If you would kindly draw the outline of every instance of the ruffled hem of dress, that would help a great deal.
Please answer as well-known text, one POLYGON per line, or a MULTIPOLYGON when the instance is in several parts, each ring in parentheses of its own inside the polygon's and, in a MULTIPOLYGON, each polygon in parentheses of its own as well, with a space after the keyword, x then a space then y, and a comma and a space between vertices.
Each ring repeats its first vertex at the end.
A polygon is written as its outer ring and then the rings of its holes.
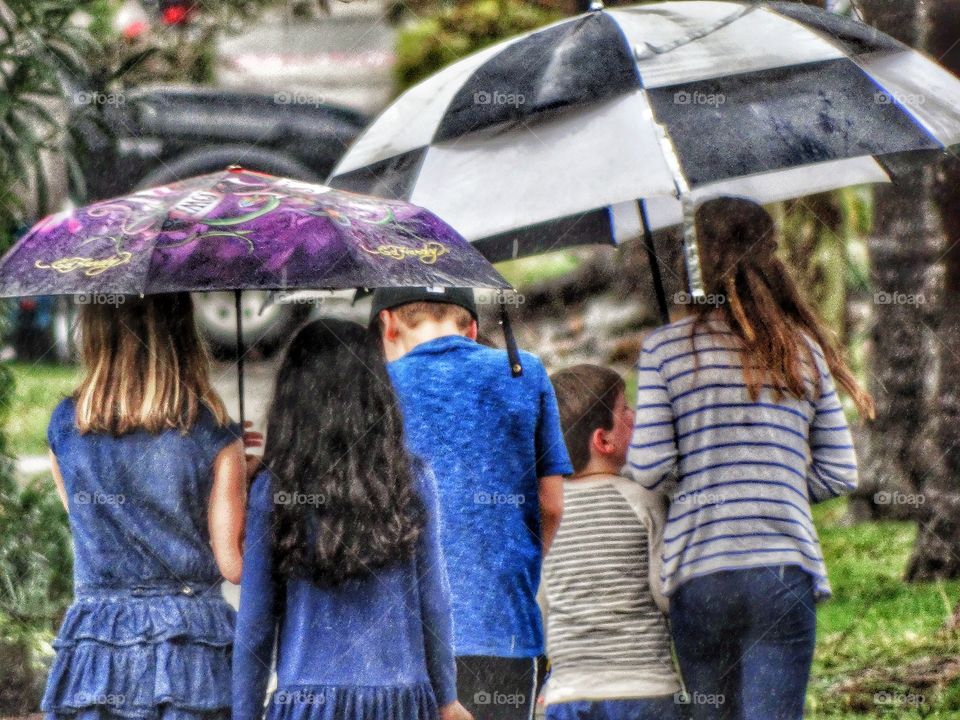
POLYGON ((233 641, 236 612, 222 597, 202 598, 179 595, 166 595, 153 597, 114 599, 90 598, 76 601, 68 610, 54 645, 57 649, 72 647, 79 642, 90 641, 116 646, 138 645, 183 639, 196 643, 225 647, 232 645, 233 641))
POLYGON ((231 707, 231 669, 232 647, 179 640, 156 643, 118 646, 91 641, 81 641, 58 650, 50 673, 41 707, 43 711, 60 715, 77 715, 85 711, 126 718, 155 718, 162 706, 168 706, 167 713, 175 720, 176 711, 207 713, 231 707))
MULTIPOLYGON (((231 712, 229 707, 209 711, 185 709, 169 705, 164 705, 154 709, 150 714, 144 714, 132 716, 138 720, 142 718, 146 720, 230 720, 231 712)), ((77 710, 69 710, 49 712, 45 714, 45 720, 128 720, 132 717, 105 705, 77 710)))
POLYGON ((404 686, 305 686, 279 688, 272 697, 267 715, 267 720, 436 720, 439 716, 435 695, 429 683, 404 686))

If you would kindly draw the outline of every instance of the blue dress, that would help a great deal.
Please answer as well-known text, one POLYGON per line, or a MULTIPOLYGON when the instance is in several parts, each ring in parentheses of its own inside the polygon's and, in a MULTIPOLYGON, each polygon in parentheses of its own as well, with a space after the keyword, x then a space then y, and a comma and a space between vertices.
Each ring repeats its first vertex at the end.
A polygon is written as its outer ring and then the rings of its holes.
POLYGON ((430 516, 414 558, 334 588, 323 588, 302 579, 279 584, 273 578, 271 516, 273 504, 269 476, 265 471, 256 477, 250 495, 233 673, 233 720, 261 720, 275 644, 278 685, 266 713, 269 720, 436 720, 438 707, 456 700, 456 671, 452 651, 449 589, 437 535, 434 478, 425 468, 420 474, 421 495, 430 516))
POLYGON ((52 717, 103 720, 110 718, 176 720, 227 717, 230 703, 229 685, 235 613, 219 592, 222 579, 211 550, 208 527, 208 503, 213 481, 213 464, 218 452, 241 436, 239 425, 219 426, 205 407, 191 431, 185 435, 174 429, 156 434, 140 431, 118 437, 96 433, 81 434, 75 424, 75 403, 67 398, 54 410, 47 436, 60 468, 68 498, 69 521, 73 537, 75 600, 67 612, 54 646, 56 651, 41 708, 52 717))

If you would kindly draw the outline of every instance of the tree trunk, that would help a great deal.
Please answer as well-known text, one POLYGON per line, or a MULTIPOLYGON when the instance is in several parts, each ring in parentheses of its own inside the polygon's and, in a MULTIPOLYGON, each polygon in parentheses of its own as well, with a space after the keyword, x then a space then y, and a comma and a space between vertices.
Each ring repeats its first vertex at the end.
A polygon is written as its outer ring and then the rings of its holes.
MULTIPOLYGON (((931 506, 929 516, 920 524, 920 532, 907 571, 908 580, 919 581, 960 576, 960 517, 956 509, 956 499, 960 493, 960 449, 957 442, 960 423, 960 295, 960 163, 954 154, 940 164, 934 179, 932 195, 939 212, 946 241, 941 257, 943 276, 943 292, 939 306, 942 314, 939 324, 938 342, 934 349, 939 359, 938 388, 932 411, 939 425, 935 438, 941 466, 927 478, 922 488, 931 506)), ((960 30, 960 3, 956 0, 939 0, 928 6, 925 49, 955 74, 960 74, 960 59, 956 39, 960 30)))
MULTIPOLYGON (((851 501, 850 512, 856 518, 885 517, 911 517, 917 506, 917 494, 930 477, 940 475, 931 408, 935 390, 929 379, 936 376, 935 307, 941 280, 933 268, 942 240, 936 213, 932 205, 933 171, 920 168, 901 174, 896 185, 879 187, 874 192, 874 227, 869 241, 874 291, 870 385, 877 402, 877 421, 857 438, 862 465, 861 486, 851 501)), ((921 4, 908 0, 864 0, 858 4, 867 22, 912 46, 921 48, 925 38, 921 4)))

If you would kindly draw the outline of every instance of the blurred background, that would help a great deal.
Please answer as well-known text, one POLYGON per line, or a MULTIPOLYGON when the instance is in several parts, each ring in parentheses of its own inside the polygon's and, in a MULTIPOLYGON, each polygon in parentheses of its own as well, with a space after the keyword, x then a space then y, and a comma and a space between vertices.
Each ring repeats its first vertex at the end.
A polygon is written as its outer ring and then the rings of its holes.
MULTIPOLYGON (((320 183, 372 117, 403 89, 479 47, 587 9, 570 0, 357 0, 348 3, 304 0, 0 0, 0 249, 7 249, 31 224, 51 212, 235 164, 320 183)), ((960 704, 960 302, 960 162, 949 156, 937 165, 911 171, 897 187, 855 188, 771 207, 782 225, 782 251, 814 303, 844 343, 856 369, 878 398, 878 421, 857 430, 863 485, 855 496, 817 507, 816 516, 836 595, 819 613, 818 650, 807 708, 810 718, 959 718, 960 704)), ((51 410, 78 380, 72 328, 81 298, 25 298, 3 304, 0 318, 0 717, 35 713, 59 619, 71 598, 71 554, 66 521, 48 473, 45 431, 51 410)), ((499 268, 517 288, 515 322, 521 345, 541 353, 550 370, 583 361, 613 364, 629 378, 643 336, 657 321, 643 248, 590 247, 500 264, 499 268)), ((246 294, 242 310, 250 355, 247 406, 261 423, 282 342, 309 317, 336 315, 365 322, 367 308, 348 293, 246 294)), ((960 0, 840 0, 828 9, 858 16, 960 72, 960 0)), ((235 323, 233 296, 196 296, 201 326, 216 356, 215 383, 236 411, 235 368, 230 359, 235 323)), ((678 261, 679 239, 666 234, 656 240, 663 256, 678 261)), ((480 330, 496 338, 492 312, 480 330)), ((675 281, 667 296, 684 291, 675 281)))

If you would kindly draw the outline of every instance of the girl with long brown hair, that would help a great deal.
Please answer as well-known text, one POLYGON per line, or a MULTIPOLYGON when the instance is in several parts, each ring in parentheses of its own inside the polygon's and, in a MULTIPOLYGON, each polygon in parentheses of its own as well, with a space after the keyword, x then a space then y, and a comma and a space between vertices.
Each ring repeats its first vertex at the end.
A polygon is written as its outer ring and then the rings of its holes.
POLYGON ((834 339, 802 297, 778 256, 775 222, 761 206, 741 198, 722 198, 704 203, 695 215, 706 286, 706 302, 693 305, 688 317, 657 330, 644 341, 639 362, 637 414, 627 470, 641 484, 668 497, 670 503, 663 547, 662 589, 670 599, 672 632, 694 719, 801 719, 815 639, 815 601, 829 596, 829 583, 809 506, 852 490, 857 482, 856 456, 836 383, 844 390, 862 416, 872 419, 874 404, 844 361, 834 339))
POLYGON ((190 296, 119 297, 116 305, 84 305, 80 318, 80 339, 84 376, 77 390, 55 408, 48 431, 54 478, 68 514, 74 545, 75 600, 66 615, 55 645, 57 652, 41 708, 51 716, 98 720, 116 717, 179 720, 230 717, 230 676, 235 614, 219 592, 224 578, 239 582, 246 481, 242 430, 229 420, 223 403, 209 383, 207 354, 195 327, 190 296))

